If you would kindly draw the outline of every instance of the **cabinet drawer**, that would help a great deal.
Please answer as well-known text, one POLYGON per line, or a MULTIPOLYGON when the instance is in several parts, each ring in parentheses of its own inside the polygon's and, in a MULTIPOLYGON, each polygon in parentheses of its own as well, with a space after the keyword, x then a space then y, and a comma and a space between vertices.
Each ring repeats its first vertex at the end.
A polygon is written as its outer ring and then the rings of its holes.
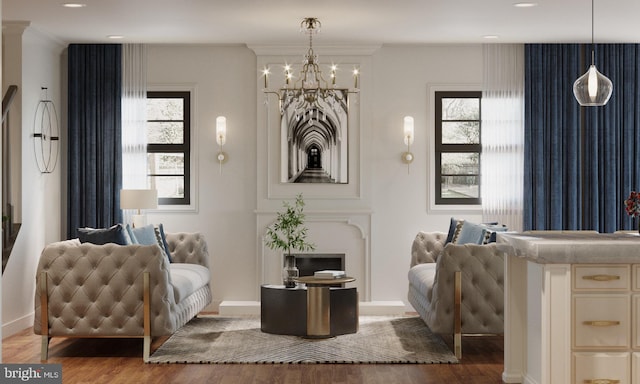
POLYGON ((573 289, 576 291, 598 291, 602 290, 613 291, 626 291, 630 289, 630 265, 573 265, 573 289))
POLYGON ((584 384, 589 383, 596 384, 631 384, 630 377, 630 353, 574 353, 573 372, 574 378, 573 383, 578 384, 584 384))
POLYGON ((633 319, 632 324, 632 333, 633 337, 632 346, 635 349, 640 349, 640 295, 633 295, 632 302, 633 319))
POLYGON ((630 297, 626 295, 610 294, 587 294, 583 295, 574 295, 573 301, 574 311, 574 348, 627 348, 630 344, 630 318, 630 297))
POLYGON ((636 264, 634 265, 633 266, 633 273, 632 271, 633 279, 633 290, 638 291, 640 291, 640 264, 636 264))
POLYGON ((640 383, 640 353, 636 352, 635 351, 632 355, 632 363, 631 361, 632 366, 631 370, 632 378, 632 383, 640 383))

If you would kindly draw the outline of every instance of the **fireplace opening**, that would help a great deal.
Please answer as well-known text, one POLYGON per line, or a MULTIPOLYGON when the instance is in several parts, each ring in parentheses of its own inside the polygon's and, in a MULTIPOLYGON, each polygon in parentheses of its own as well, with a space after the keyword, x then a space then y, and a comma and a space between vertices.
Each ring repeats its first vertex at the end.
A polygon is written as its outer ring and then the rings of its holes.
POLYGON ((296 265, 299 270, 299 276, 312 276, 315 271, 324 270, 345 270, 345 254, 295 254, 296 261, 296 265))

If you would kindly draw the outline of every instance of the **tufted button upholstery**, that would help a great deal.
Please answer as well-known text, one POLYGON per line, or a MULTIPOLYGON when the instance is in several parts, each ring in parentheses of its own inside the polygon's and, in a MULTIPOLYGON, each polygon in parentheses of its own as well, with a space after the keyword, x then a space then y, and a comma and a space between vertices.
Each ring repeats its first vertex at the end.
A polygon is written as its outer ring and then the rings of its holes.
POLYGON ((169 248, 174 262, 179 263, 197 264, 209 268, 209 256, 206 242, 203 235, 199 233, 172 233, 166 235, 169 248))
MULTIPOLYGON (((504 254, 498 251, 495 243, 484 245, 469 244, 459 245, 449 243, 443 248, 441 253, 435 257, 435 263, 413 264, 422 256, 414 256, 412 251, 412 266, 409 271, 409 301, 433 332, 446 334, 453 333, 454 315, 453 311, 454 297, 454 276, 456 271, 461 271, 462 294, 461 313, 463 334, 502 334, 504 327, 504 254)), ((425 240, 445 243, 439 232, 431 235, 417 236, 412 249, 438 249, 438 244, 424 244, 425 240)))
POLYGON ((150 272, 151 314, 151 336, 171 335, 211 302, 209 259, 206 243, 202 234, 166 234, 173 258, 178 263, 199 264, 189 268, 200 280, 193 284, 182 283, 179 288, 174 289, 170 264, 157 245, 134 245, 122 246, 114 244, 97 245, 70 240, 49 244, 42 252, 37 270, 36 283, 34 332, 42 335, 41 322, 40 280, 42 271, 46 271, 48 299, 49 336, 139 336, 144 334, 143 313, 143 272, 150 272))
POLYGON ((425 263, 435 263, 442 251, 446 240, 447 234, 442 232, 419 232, 416 236, 412 245, 411 252, 411 262, 410 266, 412 267, 418 264, 425 263))

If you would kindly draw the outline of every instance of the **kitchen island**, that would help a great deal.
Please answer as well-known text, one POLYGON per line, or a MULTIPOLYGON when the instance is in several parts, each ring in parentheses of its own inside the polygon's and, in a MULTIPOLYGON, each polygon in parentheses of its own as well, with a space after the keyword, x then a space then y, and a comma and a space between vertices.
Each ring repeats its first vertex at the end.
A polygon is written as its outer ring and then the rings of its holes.
POLYGON ((505 252, 505 351, 503 381, 507 383, 559 383, 640 384, 640 333, 637 325, 640 321, 640 237, 635 233, 600 234, 592 231, 542 231, 538 232, 498 234, 498 248, 505 252))

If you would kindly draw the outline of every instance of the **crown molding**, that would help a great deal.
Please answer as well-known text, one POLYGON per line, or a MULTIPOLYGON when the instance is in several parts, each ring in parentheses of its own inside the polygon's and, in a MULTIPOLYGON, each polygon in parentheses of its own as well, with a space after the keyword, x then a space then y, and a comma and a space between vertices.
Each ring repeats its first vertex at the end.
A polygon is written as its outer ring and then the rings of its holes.
POLYGON ((27 28, 31 25, 31 21, 2 21, 2 29, 3 33, 17 35, 22 35, 26 28, 27 28))
MULTIPOLYGON (((325 46, 313 46, 314 51, 319 55, 359 56, 366 56, 371 55, 379 49, 383 45, 379 44, 374 45, 347 45, 325 46)), ((309 47, 308 45, 253 45, 247 44, 248 48, 254 51, 257 56, 284 55, 298 55, 306 53, 309 47)))

